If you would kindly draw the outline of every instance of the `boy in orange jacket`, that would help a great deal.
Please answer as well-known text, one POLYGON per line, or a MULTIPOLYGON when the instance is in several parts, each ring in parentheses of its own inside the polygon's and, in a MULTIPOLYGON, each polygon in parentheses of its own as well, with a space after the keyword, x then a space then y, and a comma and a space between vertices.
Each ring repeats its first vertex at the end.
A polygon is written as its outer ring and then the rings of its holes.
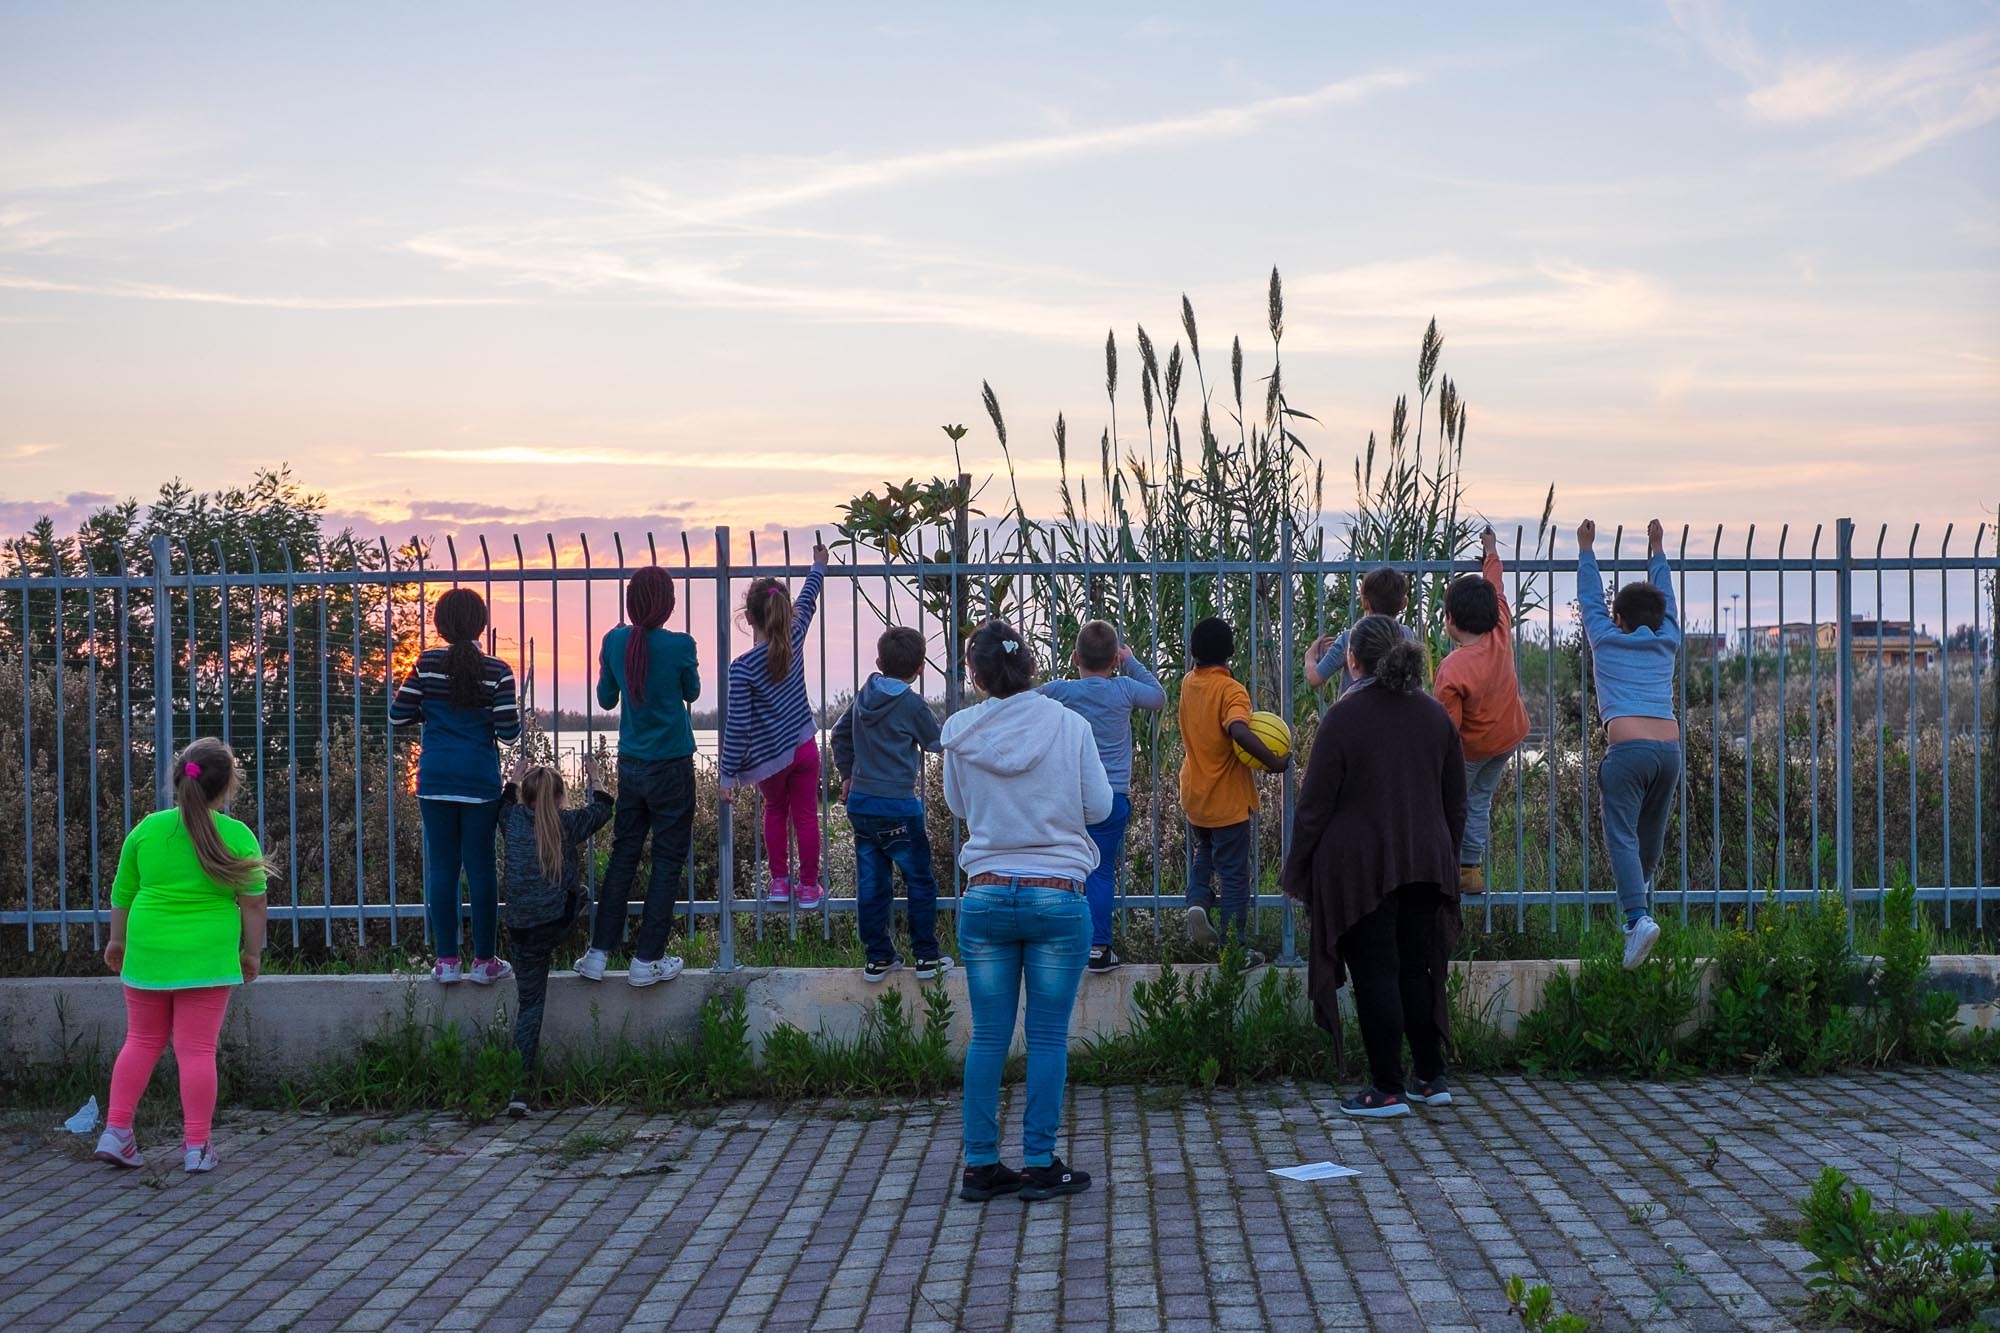
POLYGON ((1503 571, 1492 527, 1482 533, 1482 573, 1462 575, 1447 586, 1445 594, 1445 627, 1454 647, 1437 669, 1434 691, 1460 732, 1466 770, 1466 818, 1460 850, 1459 893, 1485 893, 1483 865, 1488 847, 1493 796, 1510 756, 1527 735, 1530 721, 1519 693, 1511 633, 1511 615, 1503 590, 1503 571))

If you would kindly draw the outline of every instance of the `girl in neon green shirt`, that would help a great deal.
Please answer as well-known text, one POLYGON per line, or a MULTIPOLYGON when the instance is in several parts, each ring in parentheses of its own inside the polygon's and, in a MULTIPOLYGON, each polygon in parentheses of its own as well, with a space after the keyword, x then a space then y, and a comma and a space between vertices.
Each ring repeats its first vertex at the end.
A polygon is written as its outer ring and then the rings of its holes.
POLYGON ((144 1164, 131 1128, 137 1105, 163 1049, 172 1044, 179 1068, 185 1127, 183 1161, 186 1172, 210 1171, 217 1161, 209 1141, 217 1093, 216 1044, 227 1008, 229 988, 257 978, 266 931, 265 864, 252 830, 223 812, 239 788, 236 758, 223 741, 198 739, 173 761, 175 808, 157 812, 136 824, 124 841, 112 890, 112 924, 104 961, 124 980, 128 1017, 128 1035, 113 1067, 106 1130, 94 1155, 128 1168, 144 1164))

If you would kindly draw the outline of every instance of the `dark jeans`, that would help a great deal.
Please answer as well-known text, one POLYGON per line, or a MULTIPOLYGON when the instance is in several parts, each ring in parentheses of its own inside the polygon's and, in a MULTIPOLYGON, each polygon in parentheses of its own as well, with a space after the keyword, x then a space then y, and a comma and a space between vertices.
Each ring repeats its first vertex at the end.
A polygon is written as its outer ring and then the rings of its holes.
POLYGON ((1666 830, 1681 772, 1682 759, 1679 742, 1629 741, 1609 746, 1599 767, 1601 818, 1621 908, 1628 914, 1649 909, 1649 892, 1662 860, 1666 830))
POLYGON ((1092 948, 1108 948, 1111 943, 1113 902, 1124 842, 1132 811, 1131 800, 1126 792, 1114 792, 1112 813, 1104 820, 1088 826, 1087 831, 1099 851, 1099 863, 1086 879, 1086 894, 1092 916, 1092 948))
POLYGON ((525 929, 508 929, 510 951, 517 991, 517 1016, 514 1031, 514 1043, 521 1057, 523 1083, 532 1080, 536 1071, 548 980, 554 952, 567 937, 579 912, 573 908, 558 920, 525 929))
POLYGON ((1446 980, 1432 975, 1431 962, 1440 892, 1430 885, 1412 885, 1391 892, 1377 908, 1355 924, 1342 936, 1339 948, 1351 978, 1357 1017, 1374 1087, 1384 1093, 1404 1092, 1402 1045, 1407 1036, 1412 1058, 1412 1071, 1419 1080, 1435 1078, 1443 1072, 1443 1034, 1436 1023, 1437 993, 1446 980))
POLYGON ((498 901, 496 834, 499 800, 473 803, 427 799, 419 801, 423 836, 425 900, 434 945, 438 958, 459 958, 462 937, 460 888, 461 872, 470 897, 474 959, 493 958, 497 951, 498 901))
POLYGON ((623 945, 631 889, 649 832, 652 838, 649 880, 641 922, 632 953, 637 960, 657 961, 663 956, 678 902, 681 883, 691 844, 695 787, 693 757, 664 760, 621 758, 611 848, 593 922, 591 947, 611 954, 623 945))
POLYGON ((932 866, 931 848, 922 815, 874 815, 849 812, 848 818, 855 836, 858 927, 869 962, 888 962, 898 957, 889 930, 895 890, 894 871, 900 868, 904 879, 912 949, 918 959, 937 958, 940 953, 935 931, 937 887, 932 866))
POLYGON ((1249 820, 1216 829, 1189 825, 1189 835, 1194 847, 1192 879, 1187 892, 1187 906, 1214 907, 1218 901, 1214 885, 1220 885, 1221 932, 1226 935, 1233 928, 1239 939, 1245 931, 1250 905, 1251 853, 1254 821, 1249 820))

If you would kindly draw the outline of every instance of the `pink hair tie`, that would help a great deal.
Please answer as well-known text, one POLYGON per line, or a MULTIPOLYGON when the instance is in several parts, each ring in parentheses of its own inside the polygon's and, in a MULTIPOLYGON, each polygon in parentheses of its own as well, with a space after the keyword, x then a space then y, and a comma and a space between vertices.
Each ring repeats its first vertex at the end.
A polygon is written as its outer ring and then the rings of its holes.
POLYGON ((184 765, 184 775, 193 778, 198 778, 201 774, 201 769, 198 764, 190 762, 184 765))

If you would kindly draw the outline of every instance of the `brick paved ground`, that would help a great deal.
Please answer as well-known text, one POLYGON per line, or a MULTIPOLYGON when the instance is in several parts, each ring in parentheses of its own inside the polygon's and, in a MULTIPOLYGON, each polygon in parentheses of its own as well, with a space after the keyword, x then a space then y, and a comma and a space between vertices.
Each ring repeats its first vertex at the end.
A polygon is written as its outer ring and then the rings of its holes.
POLYGON ((224 1166, 204 1179, 166 1170, 124 1173, 79 1159, 88 1143, 16 1129, 5 1140, 6 1231, 0 1237, 0 1326, 298 1329, 651 1328, 726 1329, 1487 1329, 1508 1327, 1501 1282, 1514 1272, 1552 1282, 1562 1302, 1605 1328, 1769 1329, 1798 1327, 1800 1249, 1768 1235, 1829 1161, 1903 1205, 1990 1206, 2000 1151, 1992 1120, 2000 1076, 1834 1077, 1797 1083, 1561 1084, 1516 1078, 1469 1080, 1461 1106, 1390 1123, 1344 1120, 1326 1089, 1290 1086, 1206 1095, 1135 1089, 1077 1091, 1068 1157, 1100 1178, 1092 1192, 1066 1201, 972 1205, 955 1201, 957 1113, 951 1101, 890 1106, 736 1107, 689 1118, 586 1111, 481 1127, 425 1116, 388 1121, 228 1114, 217 1136, 224 1166), (1265 1168, 1325 1158, 1360 1167, 1359 1178, 1312 1184, 1277 1181, 1265 1168))

